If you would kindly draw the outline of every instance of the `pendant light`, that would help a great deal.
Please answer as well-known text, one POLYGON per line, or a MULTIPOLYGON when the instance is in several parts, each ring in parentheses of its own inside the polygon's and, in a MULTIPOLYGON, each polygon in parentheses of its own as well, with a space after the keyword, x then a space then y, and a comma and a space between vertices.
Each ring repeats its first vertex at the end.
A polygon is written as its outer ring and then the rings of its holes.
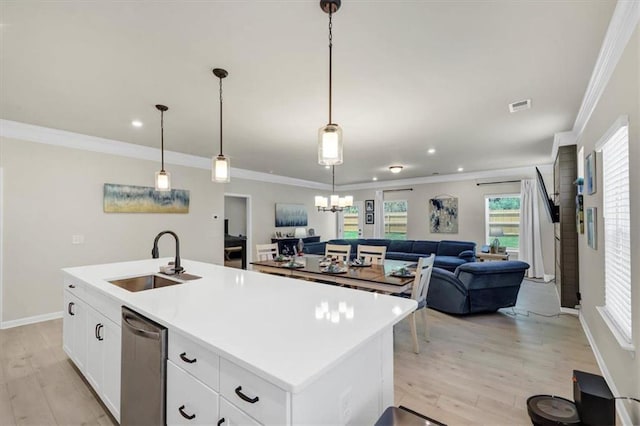
POLYGON ((349 195, 344 197, 340 197, 335 194, 335 165, 332 168, 332 194, 329 198, 322 196, 315 196, 315 207, 317 207, 318 211, 327 212, 334 212, 343 211, 347 207, 351 207, 353 204, 353 196, 349 195))
POLYGON ((341 4, 341 0, 320 0, 320 8, 329 15, 329 120, 327 125, 320 128, 318 132, 318 162, 322 165, 338 165, 343 163, 343 153, 342 130, 339 125, 332 122, 332 16, 339 8, 341 4))
POLYGON ((170 191, 171 189, 170 174, 164 170, 164 139, 163 116, 164 112, 168 110, 168 107, 163 105, 158 104, 154 106, 161 112, 161 170, 155 173, 155 191, 170 191))
POLYGON ((219 85, 220 121, 220 151, 218 156, 212 158, 212 181, 219 183, 226 183, 230 182, 230 160, 223 155, 223 134, 222 130, 223 126, 222 122, 223 118, 222 91, 222 79, 228 76, 228 72, 224 69, 216 68, 212 70, 214 75, 219 78, 219 85))

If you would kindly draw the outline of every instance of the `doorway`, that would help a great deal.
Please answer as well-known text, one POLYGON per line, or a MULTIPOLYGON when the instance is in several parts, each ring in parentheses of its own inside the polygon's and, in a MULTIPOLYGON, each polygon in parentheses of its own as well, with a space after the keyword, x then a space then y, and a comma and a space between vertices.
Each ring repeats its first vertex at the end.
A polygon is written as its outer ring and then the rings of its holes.
POLYGON ((353 239, 362 238, 363 234, 364 216, 364 203, 361 201, 355 201, 353 206, 347 207, 341 212, 339 213, 338 222, 338 238, 353 239))
POLYGON ((224 198, 224 232, 225 236, 224 249, 224 264, 227 266, 242 269, 246 269, 248 260, 251 259, 252 248, 251 239, 251 196, 246 194, 239 194, 225 193, 224 198))

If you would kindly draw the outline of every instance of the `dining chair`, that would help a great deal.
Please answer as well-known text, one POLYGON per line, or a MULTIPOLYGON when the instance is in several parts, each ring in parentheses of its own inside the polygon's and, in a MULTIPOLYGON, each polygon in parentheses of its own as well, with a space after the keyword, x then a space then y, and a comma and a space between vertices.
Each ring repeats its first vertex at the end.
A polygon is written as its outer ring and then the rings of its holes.
POLYGON ((256 244, 256 254, 258 261, 267 260, 272 260, 279 255, 279 251, 277 242, 272 244, 256 244))
POLYGON ((351 245, 326 244, 325 251, 325 257, 337 258, 339 260, 346 262, 350 259, 351 245))
POLYGON ((414 349, 415 354, 420 353, 420 349, 417 334, 416 319, 415 319, 417 311, 422 309, 422 314, 425 331, 425 340, 428 339, 426 300, 427 295, 435 258, 435 254, 432 254, 428 257, 421 257, 418 262, 414 280, 411 291, 395 295, 398 296, 412 298, 418 302, 418 306, 416 310, 409 315, 410 325, 414 349))
POLYGON ((386 253, 386 246, 379 246, 361 245, 357 245, 357 259, 363 259, 365 263, 379 264, 383 264, 385 259, 386 253))

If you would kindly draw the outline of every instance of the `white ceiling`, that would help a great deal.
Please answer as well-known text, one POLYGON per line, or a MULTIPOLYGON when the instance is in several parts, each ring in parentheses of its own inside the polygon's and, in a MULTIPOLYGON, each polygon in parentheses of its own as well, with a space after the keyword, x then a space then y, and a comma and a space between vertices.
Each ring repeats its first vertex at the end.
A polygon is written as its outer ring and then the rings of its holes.
MULTIPOLYGON (((224 82, 224 150, 235 167, 320 182, 331 182, 330 171, 317 164, 316 131, 328 121, 328 18, 315 1, 207 1, 84 2, 0 1, 1 70, 0 118, 155 147, 160 145, 158 102, 170 106, 165 116, 165 149, 210 157, 218 152, 218 82, 210 70, 217 66, 230 71, 224 82), (140 130, 130 126, 133 118, 145 122, 140 130)), ((549 163, 554 133, 572 129, 616 1, 367 1, 346 0, 334 18, 334 120, 344 128, 344 164, 336 169, 336 184, 368 183, 375 175, 380 181, 455 173, 459 166, 470 172, 549 163), (532 98, 532 110, 509 114, 507 103, 532 98), (387 169, 392 163, 406 166, 402 173, 391 176, 387 169), (427 148, 436 148, 436 155, 427 155, 427 148)))

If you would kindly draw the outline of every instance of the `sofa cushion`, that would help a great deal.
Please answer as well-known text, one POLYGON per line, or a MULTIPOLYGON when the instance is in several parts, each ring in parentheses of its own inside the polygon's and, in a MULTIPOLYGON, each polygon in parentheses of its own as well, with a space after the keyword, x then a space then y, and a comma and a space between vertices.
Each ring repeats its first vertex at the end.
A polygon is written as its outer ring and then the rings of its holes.
POLYGON ((412 252, 415 253, 419 253, 426 254, 437 253, 439 243, 436 241, 418 240, 413 241, 412 252))
POLYGON ((437 256, 458 256, 462 252, 466 250, 473 250, 475 253, 476 246, 475 242, 459 241, 443 240, 438 244, 438 249, 436 253, 437 256))
POLYGON ((360 244, 364 245, 377 246, 384 246, 388 247, 391 241, 392 240, 386 239, 377 239, 371 238, 373 239, 362 239, 360 240, 360 244))
POLYGON ((457 267, 464 264, 468 262, 464 259, 457 256, 443 256, 437 255, 435 259, 434 266, 440 268, 447 270, 451 272, 455 271, 457 267))
POLYGON ((399 252, 389 252, 389 250, 386 254, 385 258, 390 260, 413 261, 417 262, 418 261, 420 257, 425 257, 422 255, 413 253, 399 252))
POLYGON ((388 247, 388 251, 393 252, 398 252, 411 253, 414 241, 412 240, 391 240, 388 247))

